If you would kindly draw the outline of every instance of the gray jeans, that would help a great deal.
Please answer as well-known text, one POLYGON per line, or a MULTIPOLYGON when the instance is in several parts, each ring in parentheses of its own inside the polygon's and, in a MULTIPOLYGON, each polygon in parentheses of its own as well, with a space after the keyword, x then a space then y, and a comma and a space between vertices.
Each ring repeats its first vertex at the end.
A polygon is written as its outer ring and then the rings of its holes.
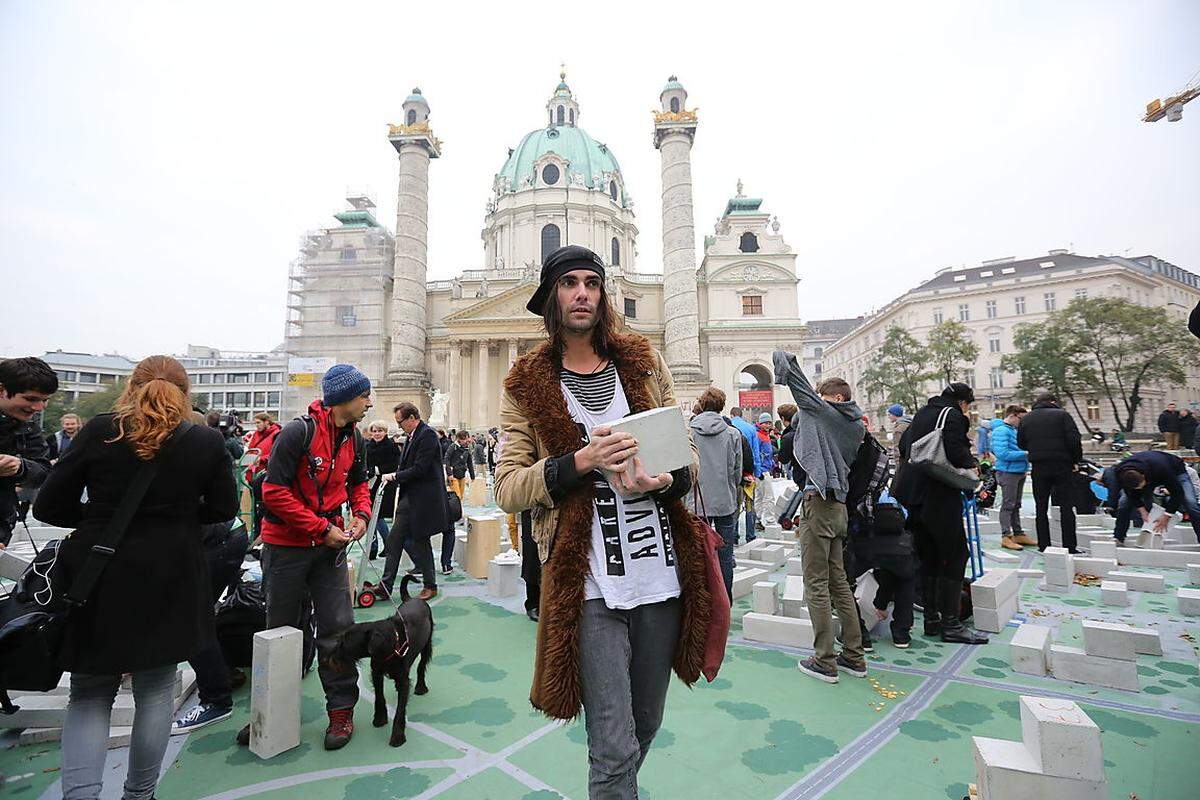
POLYGON ((610 610, 601 599, 585 601, 580 626, 580 678, 588 744, 590 800, 637 800, 637 775, 661 723, 681 621, 681 602, 677 598, 628 610, 610 610))
MULTIPOLYGON (((63 733, 61 757, 62 777, 62 795, 65 800, 96 800, 102 789, 112 708, 121 680, 121 675, 92 675, 72 673, 70 679, 70 693, 63 733)), ((145 800, 153 797, 171 731, 176 664, 132 672, 132 682, 135 710, 123 800, 145 800)))
MULTIPOLYGON (((299 547, 264 544, 262 558, 266 599, 266 625, 268 629, 283 626, 300 627, 303 601, 306 593, 311 596, 318 639, 335 635, 354 624, 353 610, 350 599, 348 569, 345 562, 349 552, 323 546, 299 547)), ((353 708, 358 700, 358 672, 355 663, 344 664, 342 671, 335 670, 319 658, 318 672, 326 697, 326 711, 353 708)))
POLYGON ((999 520, 1003 536, 1023 534, 1020 518, 1020 511, 1024 485, 1027 477, 1025 473, 1005 472, 996 471, 995 475, 1002 492, 1001 508, 999 514, 999 520))

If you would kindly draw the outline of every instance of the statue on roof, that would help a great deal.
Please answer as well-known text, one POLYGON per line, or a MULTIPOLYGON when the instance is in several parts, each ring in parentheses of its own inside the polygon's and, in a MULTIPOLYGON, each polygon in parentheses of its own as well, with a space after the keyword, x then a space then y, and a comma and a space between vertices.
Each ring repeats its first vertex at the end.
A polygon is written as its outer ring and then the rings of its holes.
POLYGON ((743 192, 743 181, 739 178, 736 185, 736 197, 740 198, 745 196, 743 192))

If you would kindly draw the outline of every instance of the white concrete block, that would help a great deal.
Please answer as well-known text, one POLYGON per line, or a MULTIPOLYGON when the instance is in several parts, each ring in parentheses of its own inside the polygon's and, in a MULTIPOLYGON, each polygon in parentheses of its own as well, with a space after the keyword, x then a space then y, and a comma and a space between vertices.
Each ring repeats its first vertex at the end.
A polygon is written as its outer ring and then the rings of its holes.
POLYGON ((1164 534, 1143 530, 1138 533, 1136 540, 1130 542, 1136 547, 1144 549, 1156 550, 1160 550, 1164 549, 1164 534))
POLYGON ((1200 585, 1200 564, 1188 564, 1187 567, 1188 583, 1191 585, 1200 585))
POLYGON ((781 605, 781 612, 783 616, 794 618, 808 618, 803 577, 788 575, 785 582, 781 605))
POLYGON ((800 648, 813 648, 814 634, 810 620, 759 614, 751 612, 743 616, 743 637, 747 640, 800 648))
POLYGON ((1107 781, 1082 781, 1047 775, 1041 771, 1036 759, 1023 743, 980 737, 972 737, 979 800, 1108 800, 1107 781))
POLYGON ((1089 655, 1082 649, 1059 644, 1051 644, 1050 669, 1055 678, 1071 681, 1133 691, 1140 691, 1135 662, 1089 655))
POLYGON ((260 758, 267 759, 298 746, 300 742, 301 659, 303 640, 302 632, 288 625, 256 633, 253 638, 251 690, 250 750, 260 758))
POLYGON ((735 600, 747 595, 751 593, 753 584, 764 579, 768 574, 766 570, 760 569, 740 568, 734 571, 732 584, 733 596, 735 600))
POLYGON ((461 568, 465 564, 468 535, 466 531, 456 529, 455 536, 455 543, 453 553, 453 559, 461 568))
POLYGON ((520 559, 514 551, 511 556, 507 553, 494 557, 488 564, 487 595, 496 598, 504 598, 517 595, 520 591, 520 559))
POLYGON ((1020 586, 1020 578, 1015 570, 1011 569, 995 568, 988 571, 971 583, 970 591, 973 608, 999 608, 1004 601, 1017 594, 1020 586))
MULTIPOLYGON (((0 726, 7 728, 45 728, 62 727, 65 721, 68 696, 38 693, 21 695, 11 691, 13 702, 21 708, 13 714, 0 716, 0 726)), ((114 701, 110 724, 116 726, 131 726, 133 722, 134 704, 132 695, 119 692, 114 701)))
POLYGON ((1076 703, 1069 700, 1024 696, 1020 696, 1020 709, 1023 742, 1027 750, 1039 762, 1042 774, 1078 780, 1093 780, 1104 775, 1104 762, 1099 728, 1076 703))
POLYGON ((1091 655, 1130 661, 1136 660, 1135 640, 1127 626, 1088 620, 1084 620, 1082 624, 1084 644, 1084 652, 1091 655))
POLYGON ((29 565, 31 561, 5 549, 0 549, 0 578, 16 581, 22 576, 29 565))
POLYGON ((872 573, 868 571, 857 579, 855 590, 855 598, 858 606, 860 618, 869 630, 874 627, 877 622, 876 611, 874 605, 874 599, 878 591, 879 586, 872 573))
POLYGON ((995 534, 1001 532, 1001 526, 999 520, 985 519, 979 519, 978 522, 979 532, 982 534, 995 534))
POLYGON ((785 531, 783 530, 782 526, 777 523, 770 523, 765 525, 764 526, 764 533, 767 538, 774 539, 782 539, 786 537, 785 531))
POLYGON ((788 548, 782 545, 774 544, 761 547, 757 553, 757 559, 772 564, 775 568, 782 564, 788 559, 788 548))
POLYGON ((1127 586, 1124 582, 1113 580, 1103 580, 1101 584, 1101 601, 1102 605, 1116 606, 1128 606, 1130 603, 1128 595, 1127 586))
POLYGON ((1019 609, 1019 597, 1015 594, 1001 602, 999 608, 995 609, 973 606, 973 626, 979 630, 996 633, 1002 631, 1009 621, 1019 609))
POLYGON ((763 561, 750 558, 736 558, 735 562, 738 567, 753 569, 760 569, 768 572, 772 572, 776 570, 778 565, 772 563, 768 561, 763 561))
POLYGON ((1116 559, 1116 551, 1117 549, 1115 540, 1110 538, 1107 540, 1097 540, 1092 543, 1090 549, 1093 556, 1099 558, 1112 559, 1116 559))
POLYGON ((1039 580, 1043 580, 1045 576, 1044 570, 1036 569, 1033 568, 1025 569, 1018 568, 1016 571, 1019 577, 1023 579, 1027 578, 1031 578, 1039 580))
POLYGON ((778 584, 772 581, 760 581, 753 584, 752 588, 753 600, 753 609, 755 613, 770 615, 777 615, 779 611, 779 597, 778 584))
POLYGON ((677 405, 652 409, 625 417, 611 424, 612 431, 629 433, 637 440, 639 454, 648 475, 657 475, 687 466, 692 463, 693 453, 681 409, 677 405))
MULTIPOLYGON (((53 728, 27 728, 21 731, 18 738, 18 743, 22 746, 57 742, 61 740, 62 728, 55 727, 53 728)), ((106 745, 107 749, 115 749, 129 746, 132 735, 132 726, 114 726, 109 729, 106 745)))
POLYGON ((1108 529, 1115 527, 1115 518, 1105 514, 1077 514, 1076 519, 1077 527, 1081 528, 1086 527, 1098 527, 1108 529))
POLYGON ((1023 623, 1018 629, 1010 643, 1010 659, 1013 670, 1020 673, 1041 676, 1047 675, 1049 660, 1049 651, 1052 640, 1050 628, 1030 623, 1023 623))
POLYGON ((792 576, 803 576, 803 570, 802 559, 798 557, 792 557, 787 559, 787 575, 792 576))
POLYGON ((1073 556, 1073 567, 1076 574, 1082 574, 1093 575, 1099 577, 1106 577, 1108 573, 1117 569, 1118 564, 1116 559, 1111 559, 1077 556, 1073 556))
POLYGON ((1187 551, 1163 550, 1145 550, 1129 547, 1118 548, 1117 560, 1122 565, 1165 568, 1186 569, 1189 563, 1195 563, 1197 554, 1187 551))
POLYGON ((1163 653, 1160 634, 1157 630, 1146 628, 1139 628, 1130 626, 1135 642, 1135 651, 1139 654, 1162 656, 1163 653))
POLYGON ((1165 578, 1160 574, 1138 573, 1117 570, 1109 572, 1108 579, 1124 582, 1129 590, 1142 592, 1161 593, 1166 591, 1165 578))
POLYGON ((1014 552, 1011 553, 1004 550, 995 550, 983 549, 982 554, 985 559, 1002 564, 1010 564, 1014 565, 1020 562, 1020 556, 1014 552))
POLYGON ((1180 588, 1176 592, 1180 613, 1186 616, 1200 616, 1200 589, 1180 588))

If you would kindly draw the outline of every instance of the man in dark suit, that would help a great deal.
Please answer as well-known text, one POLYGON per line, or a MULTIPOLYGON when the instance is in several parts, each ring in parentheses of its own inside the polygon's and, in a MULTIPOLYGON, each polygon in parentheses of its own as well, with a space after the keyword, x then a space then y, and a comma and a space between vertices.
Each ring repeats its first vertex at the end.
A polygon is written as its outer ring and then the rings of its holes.
POLYGON ((390 598, 406 539, 415 567, 422 572, 424 587, 418 596, 425 601, 437 596, 436 571, 429 537, 450 528, 446 497, 446 486, 438 435, 420 417, 420 412, 413 403, 403 402, 394 408, 396 422, 409 438, 400 459, 399 467, 392 477, 397 485, 397 502, 393 528, 386 546, 388 557, 378 593, 390 598))

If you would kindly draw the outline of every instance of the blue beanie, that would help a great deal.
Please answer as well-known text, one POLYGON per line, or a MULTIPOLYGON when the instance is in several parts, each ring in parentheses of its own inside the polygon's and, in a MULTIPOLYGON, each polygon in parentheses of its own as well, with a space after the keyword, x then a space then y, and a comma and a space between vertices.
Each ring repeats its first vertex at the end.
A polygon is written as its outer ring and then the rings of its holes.
POLYGON ((336 364, 327 371, 322 379, 323 402, 327 406, 332 406, 344 403, 371 391, 371 384, 369 378, 354 366, 346 364, 336 364))
POLYGON ((895 417, 899 417, 903 416, 903 407, 899 403, 895 403, 888 407, 887 411, 890 415, 895 417))

